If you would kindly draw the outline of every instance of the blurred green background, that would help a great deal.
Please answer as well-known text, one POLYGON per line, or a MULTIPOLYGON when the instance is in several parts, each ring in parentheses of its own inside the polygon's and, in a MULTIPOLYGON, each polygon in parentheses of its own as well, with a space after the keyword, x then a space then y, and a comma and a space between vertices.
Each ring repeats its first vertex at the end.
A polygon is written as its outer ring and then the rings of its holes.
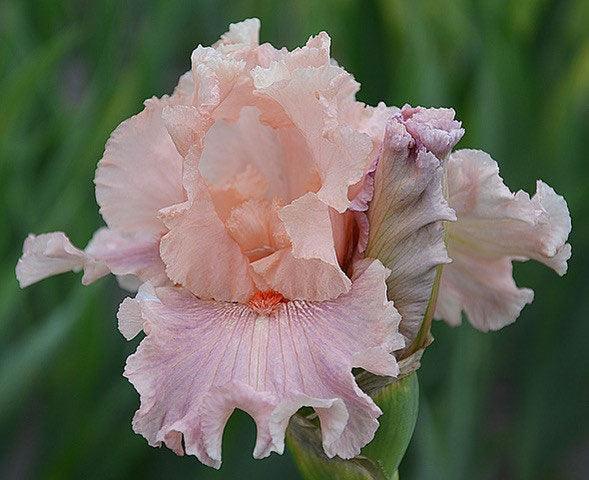
POLYGON ((171 92, 179 75, 189 68, 190 51, 199 43, 211 45, 232 21, 256 15, 262 20, 261 40, 291 47, 303 44, 309 35, 325 29, 333 36, 333 56, 364 85, 359 98, 373 104, 382 99, 392 105, 454 106, 468 133, 458 146, 483 148, 501 163, 502 175, 511 188, 532 191, 539 176, 567 198, 573 219, 573 259, 563 280, 541 265, 516 265, 517 283, 535 289, 536 299, 515 324, 497 333, 479 334, 466 325, 453 330, 438 322, 434 327, 435 343, 427 352, 420 372, 421 400, 418 427, 400 472, 402 480, 523 479, 589 479, 589 270, 589 166, 589 0, 410 0, 234 1, 31 1, 1 0, 0 9, 0 359, 0 479, 65 479, 174 478, 179 479, 298 478, 289 455, 252 460, 254 426, 245 415, 234 415, 224 437, 224 466, 219 473, 202 466, 192 457, 179 458, 166 449, 154 450, 131 430, 130 421, 139 396, 121 374, 126 356, 136 348, 137 340, 128 344, 116 330, 115 308, 124 295, 111 277, 86 288, 79 287, 80 275, 65 274, 20 291, 13 271, 26 233, 65 230, 78 245, 84 245, 100 223, 91 180, 108 135, 120 121, 142 109, 143 98, 171 92))

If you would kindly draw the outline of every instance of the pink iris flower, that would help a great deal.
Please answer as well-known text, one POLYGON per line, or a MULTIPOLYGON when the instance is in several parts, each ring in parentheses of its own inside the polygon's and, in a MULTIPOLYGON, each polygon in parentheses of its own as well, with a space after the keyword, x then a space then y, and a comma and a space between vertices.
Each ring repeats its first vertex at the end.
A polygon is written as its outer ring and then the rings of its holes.
POLYGON ((137 296, 123 300, 118 312, 119 330, 128 339, 145 334, 136 352, 128 358, 124 373, 140 394, 141 403, 132 425, 153 446, 164 444, 178 454, 191 454, 207 465, 220 467, 223 428, 236 407, 252 416, 257 426, 256 458, 283 451, 288 419, 302 407, 313 407, 320 421, 323 447, 328 457, 352 458, 374 437, 382 411, 356 384, 351 368, 362 368, 376 375, 395 376, 400 372, 395 354, 414 342, 434 287, 440 288, 436 316, 458 325, 463 310, 473 325, 482 330, 497 329, 514 321, 525 304, 532 300, 532 290, 517 288, 512 277, 511 260, 536 259, 564 275, 571 248, 566 242, 571 226, 566 201, 541 181, 533 198, 522 192, 512 194, 499 177, 497 165, 486 153, 472 150, 451 151, 464 132, 451 109, 370 107, 354 99, 360 84, 330 58, 330 38, 325 32, 310 38, 304 47, 289 51, 258 42, 259 20, 250 19, 232 26, 213 47, 198 46, 192 54, 192 68, 181 77, 173 95, 147 100, 143 111, 120 124, 110 137, 96 172, 96 197, 106 226, 97 231, 84 251, 74 247, 62 232, 28 236, 16 272, 22 287, 61 272, 82 270, 85 285, 111 272, 137 296))

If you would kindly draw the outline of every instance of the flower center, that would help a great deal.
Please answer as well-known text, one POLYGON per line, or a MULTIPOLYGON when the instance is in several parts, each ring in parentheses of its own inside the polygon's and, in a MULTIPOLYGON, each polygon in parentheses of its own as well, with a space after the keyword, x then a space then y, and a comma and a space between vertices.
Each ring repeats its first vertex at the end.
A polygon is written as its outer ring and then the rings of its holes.
POLYGON ((273 290, 268 290, 264 291, 257 291, 251 298, 248 303, 249 308, 262 315, 269 315, 281 303, 285 302, 286 300, 282 294, 273 290))

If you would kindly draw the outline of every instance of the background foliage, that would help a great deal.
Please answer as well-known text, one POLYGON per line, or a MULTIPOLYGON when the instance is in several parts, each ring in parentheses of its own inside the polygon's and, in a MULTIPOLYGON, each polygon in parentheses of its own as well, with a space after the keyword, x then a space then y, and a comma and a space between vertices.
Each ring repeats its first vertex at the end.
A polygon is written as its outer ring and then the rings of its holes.
POLYGON ((262 40, 293 48, 324 28, 333 36, 333 54, 364 86, 359 98, 373 104, 382 99, 391 104, 454 105, 468 132, 460 145, 484 148, 500 162, 504 178, 513 189, 533 190, 538 175, 567 197, 573 218, 573 259, 563 280, 539 265, 516 265, 517 281, 536 290, 536 301, 525 309, 518 323, 494 334, 479 334, 466 325, 453 330, 440 323, 434 326, 436 341, 426 354, 420 374, 421 400, 417 431, 401 470, 401 479, 589 479, 589 289, 587 257, 589 242, 587 141, 589 137, 589 0, 335 0, 284 2, 249 0, 231 2, 163 0, 153 1, 3 0, 0 4, 0 416, 0 479, 235 478, 298 478, 289 455, 253 462, 252 457, 254 426, 245 415, 234 415, 225 434, 223 470, 219 473, 203 467, 194 458, 180 458, 165 449, 155 451, 131 431, 130 419, 139 401, 134 390, 121 375, 124 360, 138 342, 126 343, 115 327, 115 308, 123 295, 112 278, 82 289, 77 275, 67 274, 20 291, 13 275, 25 234, 62 229, 83 246, 100 222, 94 198, 92 176, 108 135, 121 120, 140 110, 143 98, 171 92, 178 76, 189 67, 189 54, 196 44, 212 44, 231 22, 255 15, 262 19, 262 40))

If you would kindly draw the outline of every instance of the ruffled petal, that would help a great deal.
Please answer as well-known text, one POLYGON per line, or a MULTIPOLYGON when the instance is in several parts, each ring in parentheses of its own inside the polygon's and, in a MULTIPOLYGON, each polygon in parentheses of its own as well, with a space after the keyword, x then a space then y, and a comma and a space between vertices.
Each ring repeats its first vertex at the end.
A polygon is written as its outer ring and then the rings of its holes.
MULTIPOLYGON (((23 253, 16 266, 16 275, 22 289, 26 287, 48 277, 69 271, 81 271, 87 263, 87 257, 83 251, 73 246, 67 237, 62 231, 38 235, 29 235, 24 242, 23 253)), ((104 270, 103 266, 96 265, 98 271, 104 270)))
POLYGON ((383 147, 375 175, 374 197, 368 212, 370 232, 366 256, 380 259, 392 273, 387 281, 389 298, 393 300, 402 317, 401 332, 406 338, 408 344, 414 339, 419 329, 428 304, 435 278, 436 266, 449 262, 443 239, 443 220, 455 220, 454 213, 445 200, 442 185, 443 171, 441 161, 409 132, 399 116, 393 116, 387 125, 383 147))
POLYGON ((112 134, 107 143, 103 157, 99 163, 95 179, 97 201, 100 207, 100 213, 109 227, 128 232, 159 233, 166 229, 156 215, 160 209, 184 201, 184 193, 182 187, 182 158, 178 153, 164 125, 161 115, 162 109, 168 104, 167 100, 150 99, 142 112, 121 123, 112 134))
MULTIPOLYGON (((339 266, 334 240, 334 235, 329 207, 322 202, 315 193, 308 193, 282 208, 279 213, 280 218, 283 222, 292 246, 291 250, 294 258, 306 260, 314 259, 321 260, 316 264, 319 268, 324 269, 332 274, 333 278, 327 280, 329 290, 319 293, 319 297, 292 297, 318 301, 333 298, 349 290, 351 282, 339 266)), ((315 272, 309 272, 310 276, 316 274, 327 277, 327 274, 315 272)))
POLYGON ((452 264, 444 269, 442 277, 436 310, 436 317, 445 319, 452 327, 461 324, 461 314, 464 309, 472 324, 481 331, 495 330, 514 321, 519 315, 524 306, 532 302, 534 297, 533 291, 526 288, 518 289, 513 279, 511 262, 508 258, 493 259, 483 258, 464 253, 450 248, 449 253, 452 257, 452 264))
POLYGON ((500 176, 497 163, 486 153, 474 150, 461 150, 451 154, 446 167, 449 203, 456 212, 458 221, 447 226, 447 244, 452 263, 445 267, 442 277, 438 306, 436 316, 454 324, 460 324, 460 312, 464 311, 473 325, 482 331, 495 330, 515 321, 523 307, 534 298, 530 289, 518 289, 513 281, 511 261, 533 259, 548 265, 561 275, 565 274, 571 253, 570 245, 566 243, 571 227, 571 220, 565 200, 542 182, 537 182, 537 193, 531 198, 523 190, 513 194, 504 184, 500 176))
POLYGON ((242 46, 243 45, 258 45, 259 41, 260 20, 257 18, 250 18, 239 22, 230 24, 228 32, 224 33, 216 46, 223 45, 223 46, 236 45, 242 46))
POLYGON ((256 200, 252 199, 244 202, 232 210, 225 224, 230 234, 250 261, 254 262, 288 245, 288 239, 278 215, 279 206, 275 203, 272 204, 265 200, 256 200))
POLYGON ((416 107, 414 108, 409 105, 405 105, 400 112, 400 118, 408 132, 412 135, 418 145, 422 145, 440 159, 444 159, 448 155, 464 134, 464 130, 461 126, 461 122, 455 120, 455 111, 450 108, 430 108, 416 107))
POLYGON ((165 444, 176 452, 196 455, 203 463, 219 468, 221 461, 221 439, 225 424, 234 409, 239 408, 251 415, 257 425, 257 441, 253 456, 261 458, 284 449, 284 433, 289 417, 304 405, 315 409, 321 421, 324 448, 328 456, 353 457, 371 440, 378 426, 379 407, 356 386, 351 368, 360 367, 377 374, 396 375, 399 370, 391 350, 404 344, 397 331, 399 315, 386 297, 385 279, 389 272, 377 261, 366 261, 357 265, 352 290, 335 300, 324 302, 289 301, 275 303, 272 310, 262 310, 245 305, 201 300, 182 289, 156 288, 157 298, 139 297, 120 309, 119 318, 127 316, 136 324, 138 308, 147 334, 136 353, 128 358, 125 374, 140 393, 141 405, 133 421, 135 431, 145 436, 151 446, 165 444))
POLYGON ((200 298, 227 301, 247 301, 253 292, 253 283, 250 277, 248 259, 241 251, 239 246, 229 234, 224 224, 217 214, 208 188, 200 174, 198 164, 200 151, 191 149, 185 160, 184 183, 188 198, 187 202, 162 210, 160 214, 170 231, 162 237, 160 244, 160 255, 166 266, 166 273, 172 281, 185 287, 200 298))
POLYGON ((263 124, 260 120, 260 112, 257 108, 249 106, 242 109, 238 119, 233 122, 219 120, 209 129, 204 140, 204 147, 199 167, 203 176, 211 186, 221 187, 234 183, 234 179, 245 172, 249 168, 260 174, 268 184, 259 194, 269 199, 279 199, 285 204, 307 192, 318 188, 319 180, 303 140, 298 132, 293 128, 277 128, 272 124, 263 124))
POLYGON ((357 89, 357 84, 349 74, 339 67, 328 65, 290 69, 287 61, 275 62, 267 69, 257 67, 252 73, 257 94, 274 102, 265 105, 262 110, 270 123, 286 125, 290 122, 302 133, 321 180, 321 186, 317 193, 318 197, 325 203, 340 212, 344 212, 350 204, 348 189, 360 181, 372 162, 373 143, 371 137, 340 120, 338 113, 338 106, 342 99, 352 96, 357 89))
POLYGON ((97 231, 84 251, 73 246, 67 236, 60 231, 36 236, 30 234, 24 243, 22 256, 17 263, 16 270, 17 279, 23 288, 43 279, 63 272, 84 270, 82 283, 86 285, 91 283, 111 272, 117 275, 132 275, 157 285, 163 284, 167 281, 158 252, 158 239, 150 234, 129 234, 125 236, 104 228, 97 231))
POLYGON ((349 290, 349 279, 341 276, 340 267, 327 264, 321 260, 313 258, 308 259, 295 257, 289 247, 277 251, 272 254, 252 263, 253 277, 256 287, 260 290, 277 290, 288 299, 335 298, 338 292, 349 290))

